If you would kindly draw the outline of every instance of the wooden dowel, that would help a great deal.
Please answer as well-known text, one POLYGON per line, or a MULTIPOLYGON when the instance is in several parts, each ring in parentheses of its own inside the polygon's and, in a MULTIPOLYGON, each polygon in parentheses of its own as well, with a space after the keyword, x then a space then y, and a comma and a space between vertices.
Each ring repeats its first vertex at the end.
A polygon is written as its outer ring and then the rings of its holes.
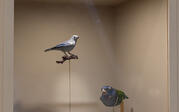
POLYGON ((123 101, 120 105, 120 112, 124 112, 124 103, 123 101))
POLYGON ((72 110, 71 103, 71 64, 69 59, 69 112, 73 111, 72 110))

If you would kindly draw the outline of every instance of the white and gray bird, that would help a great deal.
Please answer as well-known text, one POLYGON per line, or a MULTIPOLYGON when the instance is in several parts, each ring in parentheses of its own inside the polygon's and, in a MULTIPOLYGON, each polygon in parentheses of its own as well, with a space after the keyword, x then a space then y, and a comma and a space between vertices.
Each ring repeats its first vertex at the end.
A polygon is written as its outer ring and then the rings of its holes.
POLYGON ((51 48, 45 50, 45 52, 54 50, 58 50, 64 52, 65 55, 68 56, 67 53, 71 55, 72 55, 74 54, 70 53, 71 49, 72 51, 73 49, 74 48, 76 44, 78 39, 79 39, 79 36, 78 35, 74 35, 70 38, 72 39, 70 39, 55 46, 51 48))

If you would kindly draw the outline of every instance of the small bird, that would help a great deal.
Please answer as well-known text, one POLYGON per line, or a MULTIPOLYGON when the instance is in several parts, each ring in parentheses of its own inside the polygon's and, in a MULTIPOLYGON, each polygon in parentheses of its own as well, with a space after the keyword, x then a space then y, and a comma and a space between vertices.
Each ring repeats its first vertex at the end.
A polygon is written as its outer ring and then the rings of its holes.
POLYGON ((113 107, 121 104, 123 100, 128 99, 128 98, 123 91, 115 89, 110 86, 104 86, 101 88, 102 94, 100 98, 100 99, 103 103, 105 106, 113 107))
POLYGON ((72 38, 64 42, 59 44, 60 45, 56 45, 56 46, 45 50, 45 52, 55 50, 59 50, 63 52, 64 52, 65 56, 69 57, 68 56, 67 53, 70 55, 75 55, 69 52, 72 50, 74 49, 72 48, 74 48, 76 44, 78 39, 79 39, 79 36, 78 35, 74 35, 71 37, 72 38))

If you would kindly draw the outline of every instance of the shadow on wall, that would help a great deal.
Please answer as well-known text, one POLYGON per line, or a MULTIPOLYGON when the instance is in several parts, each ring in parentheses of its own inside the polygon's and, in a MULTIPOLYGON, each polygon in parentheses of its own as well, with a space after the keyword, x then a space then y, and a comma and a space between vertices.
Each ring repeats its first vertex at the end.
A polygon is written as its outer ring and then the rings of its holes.
MULTIPOLYGON (((69 105, 68 103, 64 103, 50 104, 41 104, 34 106, 25 107, 19 103, 16 103, 14 106, 14 112, 69 112, 69 105)), ((73 112, 86 111, 84 112, 88 111, 90 112, 93 111, 98 111, 99 109, 98 103, 72 103, 71 105, 73 112)))

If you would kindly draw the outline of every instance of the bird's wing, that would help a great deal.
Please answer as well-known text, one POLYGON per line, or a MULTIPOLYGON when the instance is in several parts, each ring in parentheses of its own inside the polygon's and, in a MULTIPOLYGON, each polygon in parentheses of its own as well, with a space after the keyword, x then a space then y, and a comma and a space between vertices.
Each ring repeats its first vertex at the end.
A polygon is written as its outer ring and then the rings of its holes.
POLYGON ((64 42, 60 44, 55 46, 57 48, 70 46, 74 45, 67 41, 65 42, 64 42))

